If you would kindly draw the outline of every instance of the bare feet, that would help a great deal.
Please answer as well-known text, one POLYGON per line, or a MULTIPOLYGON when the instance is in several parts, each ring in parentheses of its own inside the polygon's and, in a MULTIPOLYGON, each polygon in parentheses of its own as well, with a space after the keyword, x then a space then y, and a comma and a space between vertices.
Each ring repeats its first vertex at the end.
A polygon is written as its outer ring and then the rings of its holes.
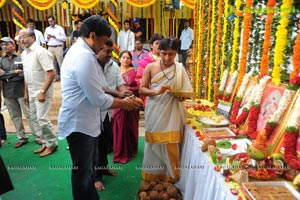
POLYGON ((107 189, 105 188, 104 185, 102 181, 99 181, 95 182, 95 187, 97 191, 102 191, 107 189))

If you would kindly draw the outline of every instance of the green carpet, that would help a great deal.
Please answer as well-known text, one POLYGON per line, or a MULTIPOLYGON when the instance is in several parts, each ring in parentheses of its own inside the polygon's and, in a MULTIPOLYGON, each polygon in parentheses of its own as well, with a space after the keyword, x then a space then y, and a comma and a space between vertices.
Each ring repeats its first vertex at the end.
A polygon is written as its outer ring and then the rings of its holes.
MULTIPOLYGON (((34 154, 33 151, 40 146, 33 142, 31 134, 29 140, 30 142, 21 148, 15 149, 14 145, 17 141, 17 137, 14 135, 8 135, 8 139, 0 150, 1 155, 5 163, 13 183, 15 189, 1 196, 2 200, 72 200, 71 187, 71 160, 69 152, 66 148, 68 144, 66 140, 59 141, 59 149, 52 155, 43 158, 39 158, 39 154, 34 154)), ((103 180, 107 190, 99 192, 101 200, 135 200, 141 179, 141 172, 140 167, 142 163, 144 144, 144 137, 139 137, 139 148, 138 153, 135 159, 126 164, 111 164, 109 165, 117 171, 118 176, 114 177, 108 176, 104 176, 103 180)), ((112 159, 112 154, 109 154, 109 162, 111 163, 112 159)))

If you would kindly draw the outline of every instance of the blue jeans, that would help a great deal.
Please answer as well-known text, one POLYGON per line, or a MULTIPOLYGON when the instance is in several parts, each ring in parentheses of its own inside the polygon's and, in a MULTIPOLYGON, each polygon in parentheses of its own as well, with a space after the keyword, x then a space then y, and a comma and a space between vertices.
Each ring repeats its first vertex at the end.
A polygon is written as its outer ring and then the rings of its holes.
POLYGON ((73 166, 72 171, 72 191, 74 200, 98 200, 99 196, 95 188, 94 183, 94 163, 98 156, 97 143, 98 145, 97 137, 95 138, 79 132, 72 132, 67 138, 73 166))

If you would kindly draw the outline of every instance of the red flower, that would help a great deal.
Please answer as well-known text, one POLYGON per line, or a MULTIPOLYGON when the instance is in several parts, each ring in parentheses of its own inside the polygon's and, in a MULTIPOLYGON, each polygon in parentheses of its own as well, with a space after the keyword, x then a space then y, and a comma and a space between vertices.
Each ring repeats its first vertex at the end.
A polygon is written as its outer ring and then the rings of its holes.
POLYGON ((239 101, 236 99, 235 98, 231 112, 230 121, 232 122, 236 119, 239 109, 241 102, 242 101, 239 101))
POLYGON ((250 134, 255 131, 256 131, 257 127, 258 116, 260 111, 260 106, 251 106, 249 113, 248 126, 248 133, 250 134))
POLYGON ((297 132, 290 132, 286 131, 284 137, 283 145, 284 147, 284 158, 287 163, 291 168, 296 170, 300 170, 300 161, 297 157, 296 152, 296 144, 297 132))
POLYGON ((300 83, 300 76, 295 76, 291 79, 290 79, 289 83, 292 84, 294 84, 297 85, 295 84, 299 85, 300 83))

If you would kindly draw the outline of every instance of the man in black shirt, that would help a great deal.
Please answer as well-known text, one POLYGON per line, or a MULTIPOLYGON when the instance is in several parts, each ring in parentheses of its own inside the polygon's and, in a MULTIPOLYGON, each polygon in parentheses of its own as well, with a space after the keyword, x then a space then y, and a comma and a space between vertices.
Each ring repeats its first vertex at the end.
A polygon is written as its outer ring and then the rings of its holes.
POLYGON ((140 18, 135 18, 133 19, 134 25, 134 27, 132 31, 133 31, 135 35, 135 39, 140 38, 141 38, 144 43, 145 39, 145 31, 143 26, 142 28, 140 21, 141 21, 140 18))
POLYGON ((7 108, 10 116, 16 129, 16 133, 19 141, 16 143, 15 148, 18 148, 28 143, 28 138, 25 134, 24 126, 22 120, 22 110, 28 122, 31 131, 35 138, 35 140, 38 144, 42 144, 40 138, 35 132, 35 127, 38 125, 36 121, 31 120, 31 115, 29 106, 25 104, 24 99, 24 83, 23 68, 20 56, 15 52, 15 43, 13 39, 9 37, 3 37, 0 41, 0 45, 3 50, 7 53, 0 59, 0 79, 3 83, 3 87, 0 88, 0 91, 3 90, 4 101, 7 108))

